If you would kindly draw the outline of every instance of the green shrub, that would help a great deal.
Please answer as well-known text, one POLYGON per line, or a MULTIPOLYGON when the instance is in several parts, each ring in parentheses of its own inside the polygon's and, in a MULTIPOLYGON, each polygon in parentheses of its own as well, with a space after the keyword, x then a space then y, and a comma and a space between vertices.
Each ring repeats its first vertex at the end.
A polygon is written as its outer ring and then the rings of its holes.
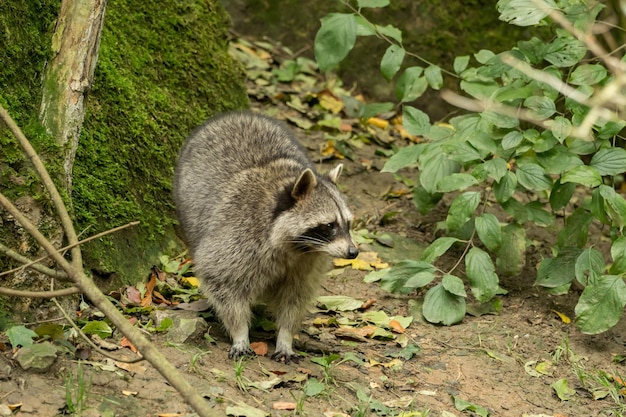
POLYGON ((360 13, 363 8, 388 6, 389 0, 342 0, 353 12, 329 14, 323 20, 315 41, 316 58, 322 71, 332 69, 349 54, 358 36, 376 36, 390 43, 380 62, 381 73, 386 80, 393 80, 404 126, 409 133, 422 137, 422 142, 404 147, 389 159, 382 171, 393 172, 405 167, 418 166, 420 177, 412 198, 419 212, 428 212, 445 193, 457 193, 441 226, 448 234, 431 243, 419 260, 406 260, 392 267, 382 279, 384 288, 405 293, 430 285, 424 299, 423 313, 427 321, 449 325, 460 322, 465 314, 465 283, 454 274, 460 262, 465 262, 465 276, 475 300, 489 304, 502 290, 498 274, 520 274, 527 242, 524 225, 530 223, 559 230, 550 258, 543 259, 538 268, 535 284, 547 288, 553 295, 567 292, 575 280, 584 288, 575 309, 577 326, 585 333, 596 334, 614 326, 621 317, 626 300, 626 236, 622 233, 626 222, 626 199, 614 189, 626 170, 626 150, 619 146, 624 127, 626 63, 620 51, 604 52, 600 42, 590 34, 603 5, 583 0, 500 0, 497 5, 501 19, 518 26, 552 26, 554 36, 546 41, 537 37, 519 41, 513 49, 498 54, 484 49, 471 56, 457 56, 452 71, 446 71, 403 49, 401 32, 398 28, 373 24, 360 13), (444 99, 472 111, 444 122, 432 122, 427 114, 409 104, 430 88, 439 90, 444 84, 442 73, 451 75, 465 96, 446 91, 444 99), (591 224, 600 224, 611 239, 611 262, 607 265, 603 256, 588 239, 591 224), (464 244, 463 258, 447 271, 433 263, 454 245, 464 244), (511 217, 506 224, 485 209, 494 201, 511 217), (565 218, 558 229, 557 215, 565 218), (585 197, 573 202, 574 193, 585 197), (408 60, 422 64, 408 66, 408 60))

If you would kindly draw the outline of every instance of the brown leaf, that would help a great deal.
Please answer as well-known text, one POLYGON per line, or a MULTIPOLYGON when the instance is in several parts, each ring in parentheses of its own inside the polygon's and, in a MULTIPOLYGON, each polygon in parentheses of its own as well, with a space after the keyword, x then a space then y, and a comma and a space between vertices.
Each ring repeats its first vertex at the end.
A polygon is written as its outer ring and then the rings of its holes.
POLYGON ((137 353, 137 348, 128 340, 126 336, 125 336, 121 339, 120 344, 123 347, 128 347, 132 352, 137 353))
POLYGON ((147 368, 139 363, 126 363, 122 362, 114 361, 115 366, 128 372, 132 375, 139 374, 144 374, 147 368))
POLYGON ((152 299, 152 295, 156 282, 157 277, 155 273, 151 273, 148 283, 146 285, 146 291, 145 295, 141 301, 141 305, 142 307, 146 307, 152 304, 153 300, 152 299))
POLYGON ((377 300, 373 298, 369 298, 371 299, 366 300, 360 308, 361 310, 365 310, 367 309, 376 303, 377 300))
POLYGON ((129 301, 130 303, 139 305, 141 302, 141 294, 139 290, 136 287, 132 286, 128 286, 126 289, 126 297, 129 301))
POLYGON ((256 355, 261 356, 266 356, 268 352, 268 348, 267 343, 263 342, 254 342, 250 344, 250 348, 254 351, 256 355))
POLYGON ((405 332, 405 328, 396 320, 390 320, 388 325, 391 330, 396 333, 403 333, 405 332))

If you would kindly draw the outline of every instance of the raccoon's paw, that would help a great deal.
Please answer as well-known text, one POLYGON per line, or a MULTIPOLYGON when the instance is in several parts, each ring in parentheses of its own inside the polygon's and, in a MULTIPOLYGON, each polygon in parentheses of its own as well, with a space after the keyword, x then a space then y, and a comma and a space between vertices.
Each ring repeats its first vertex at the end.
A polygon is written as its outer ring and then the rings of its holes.
POLYGON ((231 359, 236 360, 240 358, 245 356, 254 355, 254 353, 252 349, 246 344, 245 345, 233 344, 230 349, 228 357, 231 359))
POLYGON ((296 364, 298 364, 301 358, 300 355, 297 354, 292 351, 287 352, 278 350, 273 354, 271 358, 278 362, 283 362, 283 360, 285 364, 288 364, 292 362, 296 364))

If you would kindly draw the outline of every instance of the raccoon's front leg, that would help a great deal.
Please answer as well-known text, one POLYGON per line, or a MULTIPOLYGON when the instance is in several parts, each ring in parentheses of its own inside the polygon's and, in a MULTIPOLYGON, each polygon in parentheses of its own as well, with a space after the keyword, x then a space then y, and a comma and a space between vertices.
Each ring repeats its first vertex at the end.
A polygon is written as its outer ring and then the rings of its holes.
POLYGON ((213 308, 232 339, 232 345, 229 354, 229 359, 237 359, 243 356, 253 354, 249 342, 249 327, 251 320, 251 311, 249 303, 245 300, 239 300, 231 298, 227 298, 217 303, 211 302, 213 308))

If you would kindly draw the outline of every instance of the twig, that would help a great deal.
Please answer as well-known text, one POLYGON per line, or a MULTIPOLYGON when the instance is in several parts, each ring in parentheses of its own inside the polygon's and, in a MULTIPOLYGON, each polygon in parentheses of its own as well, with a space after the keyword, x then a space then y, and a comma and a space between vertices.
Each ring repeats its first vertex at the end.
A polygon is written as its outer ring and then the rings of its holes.
MULTIPOLYGON (((4 107, 0 104, 0 119, 2 119, 19 143, 30 160, 48 192, 49 192, 56 211, 59 216, 63 229, 70 244, 76 244, 78 240, 75 230, 62 198, 41 160, 28 140, 4 107)), ((77 268, 82 266, 82 255, 78 245, 71 250, 72 264, 77 268)))
MULTIPOLYGON (((58 252, 62 252, 68 249, 71 249, 77 246, 124 229, 129 227, 138 225, 140 221, 135 221, 97 234, 70 245, 68 245, 58 250, 58 252)), ((32 261, 25 257, 21 257, 27 261, 15 258, 13 258, 26 264, 1 273, 0 276, 6 275, 24 268, 31 267, 47 275, 57 278, 59 276, 54 276, 46 272, 39 270, 34 267, 41 261, 50 257, 50 255, 46 255, 32 261)), ((4 251, 5 247, 0 244, 0 251, 4 251)), ((62 274, 61 278, 67 278, 67 274, 59 273, 62 274)), ((22 255, 16 254, 20 257, 22 255)), ((7 253, 8 256, 12 256, 7 253)), ((48 271, 57 272, 50 270, 48 271)), ((10 251, 7 247, 6 249, 10 251)), ((42 268, 49 269, 44 267, 42 268)))
POLYGON ((31 259, 22 255, 15 251, 7 247, 0 243, 0 252, 4 253, 7 256, 19 262, 26 264, 8 271, 0 273, 0 277, 1 276, 11 273, 29 266, 33 269, 39 272, 54 278, 63 279, 67 279, 68 275, 61 271, 57 271, 46 267, 40 264, 34 263, 46 258, 42 258, 36 261, 31 261, 31 259))
POLYGON ((66 321, 76 330, 78 335, 94 349, 94 350, 102 355, 115 361, 126 363, 134 363, 142 361, 145 359, 143 356, 133 359, 121 359, 114 356, 96 346, 94 342, 88 338, 85 334, 76 324, 72 319, 62 307, 54 297, 52 300, 63 315, 66 321))
POLYGON ((75 286, 67 288, 58 290, 50 291, 28 291, 16 290, 3 287, 0 287, 0 295, 13 296, 17 297, 32 298, 48 298, 61 297, 81 293, 81 290, 75 286))

